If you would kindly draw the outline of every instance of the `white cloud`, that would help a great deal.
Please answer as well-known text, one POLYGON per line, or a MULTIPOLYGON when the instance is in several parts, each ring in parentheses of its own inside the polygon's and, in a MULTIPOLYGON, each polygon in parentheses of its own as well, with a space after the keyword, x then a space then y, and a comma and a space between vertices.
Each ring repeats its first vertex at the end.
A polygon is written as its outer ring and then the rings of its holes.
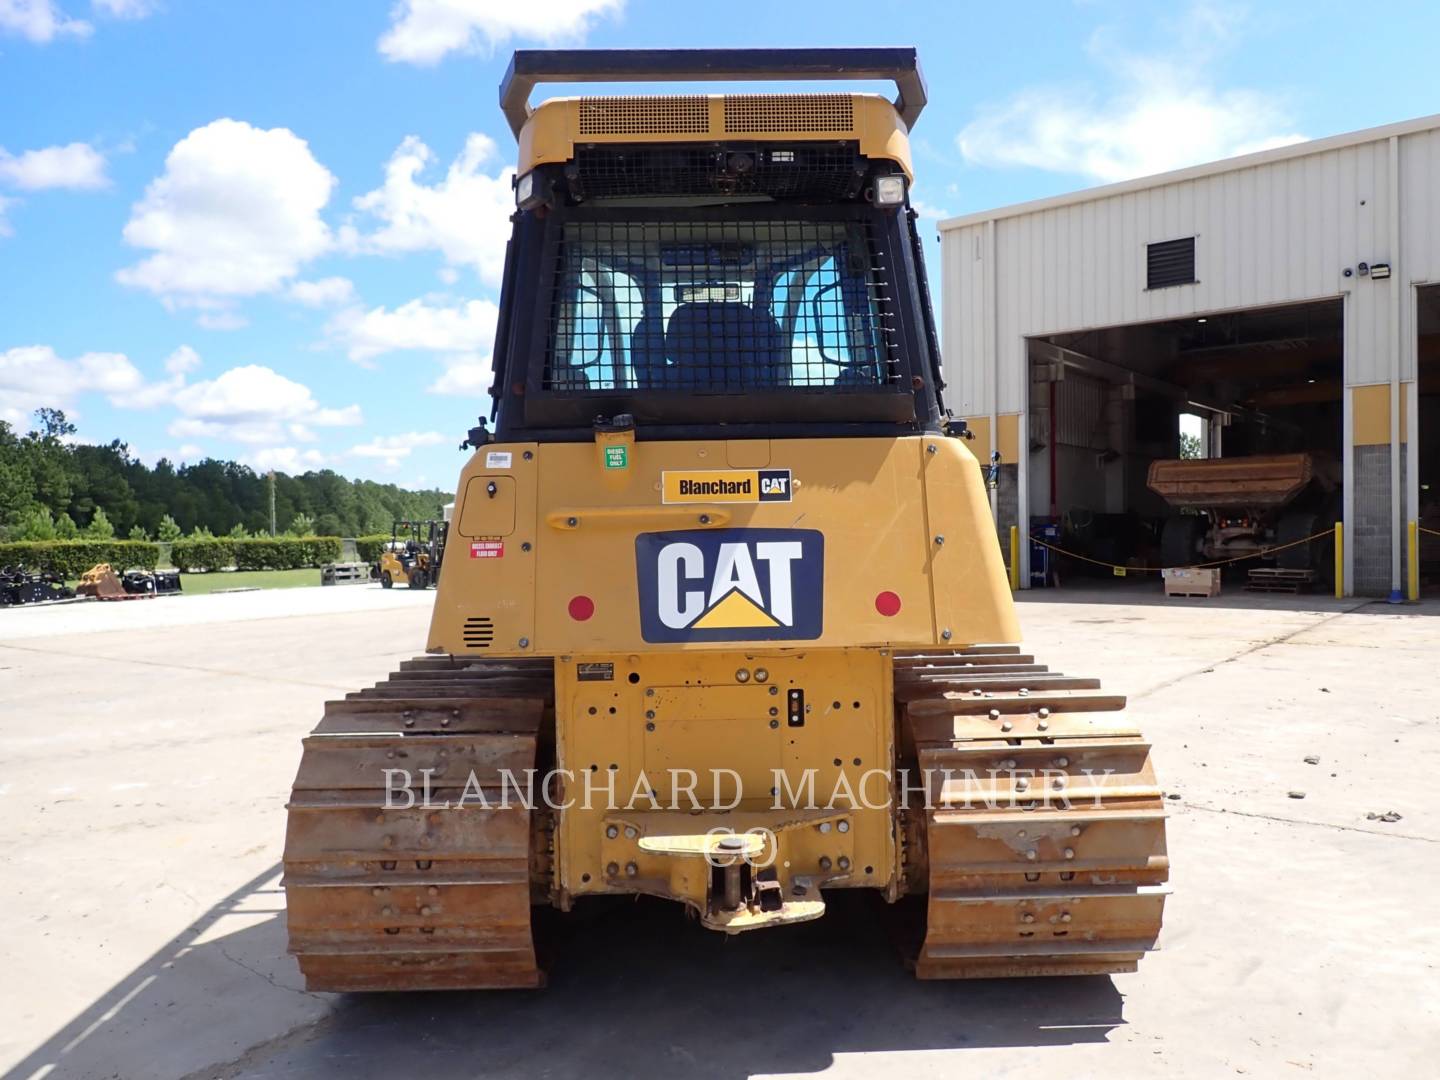
POLYGON ((265 472, 271 469, 284 473, 295 474, 322 468, 330 461, 323 453, 312 449, 302 451, 292 446, 276 446, 261 449, 248 455, 244 460, 258 472, 265 472))
POLYGON ((285 128, 263 130, 241 121, 222 118, 189 133, 169 152, 164 173, 151 182, 123 230, 128 244, 155 252, 115 275, 121 283, 154 292, 173 307, 197 308, 222 329, 236 318, 231 309, 236 298, 277 291, 309 261, 331 248, 332 236, 320 213, 328 201, 336 179, 313 157, 306 142, 285 128))
POLYGON ((0 30, 13 32, 37 44, 48 43, 58 37, 86 37, 94 30, 88 22, 71 18, 61 11, 53 0, 0 0, 0 30))
POLYGON ((545 4, 526 3, 513 0, 400 0, 392 10, 392 25, 378 42, 379 51, 389 60, 423 64, 436 63, 453 51, 487 52, 513 38, 537 39, 544 42, 579 41, 597 17, 620 14, 624 0, 553 0, 545 4))
POLYGON ((433 304, 422 298, 410 301, 392 310, 382 306, 367 310, 355 306, 339 312, 327 323, 326 332, 332 341, 345 347, 350 359, 363 362, 392 351, 421 350, 445 353, 471 353, 492 348, 499 308, 490 300, 473 300, 450 304, 433 304))
POLYGON ((97 11, 116 19, 135 20, 147 17, 155 12, 159 5, 157 0, 92 0, 92 5, 97 11))
POLYGON ((119 407, 134 407, 133 401, 150 390, 138 368, 123 354, 96 352, 86 353, 72 360, 61 357, 51 346, 35 345, 12 348, 0 353, 0 417, 13 423, 22 420, 36 409, 43 407, 68 407, 83 393, 101 393, 119 407))
POLYGON ((471 133, 463 149, 442 178, 430 186, 420 181, 421 174, 436 162, 435 155, 417 136, 406 136, 387 164, 383 186, 353 200, 356 209, 378 220, 380 227, 371 233, 348 233, 351 244, 358 250, 382 253, 399 253, 438 249, 450 265, 472 266, 485 284, 498 288, 502 277, 505 246, 510 234, 509 218, 514 208, 513 167, 501 166, 493 177, 482 168, 493 161, 499 167, 496 143, 485 134, 471 133))
POLYGON ((105 156, 86 143, 76 142, 66 145, 25 151, 16 156, 0 147, 0 180, 21 189, 30 191, 57 188, 77 190, 94 190, 108 186, 105 156))
POLYGON ((254 444, 276 444, 288 438, 311 439, 311 426, 354 426, 364 420, 358 404, 339 409, 320 407, 309 388, 262 365, 248 365, 227 370, 215 379, 188 385, 174 394, 174 403, 182 415, 167 428, 172 436, 183 439, 223 437, 254 444))
POLYGON ((488 398, 493 379, 492 360, 491 355, 463 354, 447 358, 441 375, 427 387, 427 392, 437 395, 488 398))
POLYGON ((353 456, 380 460, 387 469, 396 469, 417 447, 437 445, 447 442, 447 438, 439 432, 413 432, 390 436, 378 436, 366 443, 351 447, 347 454, 353 456))
POLYGON ((965 158, 976 165, 1032 167, 1113 182, 1301 141, 1281 100, 1256 90, 1217 88, 1210 70, 1218 53, 1235 30, 1235 15, 1225 10, 1199 2, 1191 6, 1173 28, 1171 50, 1135 52, 1117 45, 1108 29, 1095 33, 1086 48, 1092 59, 1108 76, 1108 88, 1101 92, 1092 85, 1031 87, 998 104, 986 106, 956 139, 965 158))
POLYGON ((198 353, 188 345, 181 345, 168 356, 164 362, 165 370, 172 375, 183 375, 196 369, 201 365, 201 359, 198 353))
POLYGON ((350 303, 354 298, 355 292, 353 282, 343 277, 335 276, 313 281, 295 281, 288 290, 289 298, 308 307, 327 307, 350 303))

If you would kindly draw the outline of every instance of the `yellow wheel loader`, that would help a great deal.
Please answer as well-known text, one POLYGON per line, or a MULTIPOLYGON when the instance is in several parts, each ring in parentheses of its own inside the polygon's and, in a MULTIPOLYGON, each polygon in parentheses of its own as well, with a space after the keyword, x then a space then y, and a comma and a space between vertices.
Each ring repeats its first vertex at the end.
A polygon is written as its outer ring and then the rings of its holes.
POLYGON ((291 797, 284 860, 290 946, 312 991, 530 987, 542 984, 530 916, 536 904, 567 911, 595 896, 644 894, 681 904, 701 928, 734 935, 820 918, 834 889, 865 889, 924 909, 928 921, 913 964, 922 979, 1130 972, 1157 940, 1168 873, 1163 805, 1146 742, 1096 680, 1059 675, 1023 652, 981 471, 943 405, 941 366, 914 211, 908 135, 926 100, 914 49, 811 50, 517 51, 500 94, 520 151, 494 355, 493 416, 470 430, 452 525, 450 565, 438 590, 426 652, 374 686, 329 703, 305 746, 291 797), (529 106, 537 83, 783 80, 894 80, 899 99, 858 92, 563 98, 529 106))

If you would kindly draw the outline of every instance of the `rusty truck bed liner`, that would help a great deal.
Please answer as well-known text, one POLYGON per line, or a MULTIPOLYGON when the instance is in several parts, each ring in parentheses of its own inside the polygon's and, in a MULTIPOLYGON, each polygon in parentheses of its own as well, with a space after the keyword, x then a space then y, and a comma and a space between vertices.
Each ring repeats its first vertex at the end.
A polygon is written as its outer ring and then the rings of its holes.
POLYGON ((1295 499, 1312 481, 1325 479, 1313 454, 1292 453, 1213 459, 1173 459, 1152 461, 1147 480, 1149 487, 1177 509, 1207 510, 1281 507, 1295 499))

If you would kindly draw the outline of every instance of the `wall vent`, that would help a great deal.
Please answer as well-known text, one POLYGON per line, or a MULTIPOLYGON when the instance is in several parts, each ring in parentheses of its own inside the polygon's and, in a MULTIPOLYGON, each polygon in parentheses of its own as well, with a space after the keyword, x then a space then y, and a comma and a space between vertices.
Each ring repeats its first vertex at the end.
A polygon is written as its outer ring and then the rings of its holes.
POLYGON ((493 620, 488 617, 471 617, 466 619, 462 633, 462 638, 466 647, 472 649, 487 649, 492 646, 494 637, 494 629, 493 620))
POLYGON ((670 96, 666 97, 602 97, 582 99, 579 103, 579 134, 584 135, 620 135, 709 134, 709 103, 705 96, 670 96))
POLYGON ((732 134, 850 132, 854 129, 853 98, 847 94, 814 94, 810 95, 727 95, 724 100, 725 132, 732 134))
POLYGON ((1188 237, 1183 239, 1147 244, 1147 289, 1156 289, 1195 283, 1195 237, 1188 237))

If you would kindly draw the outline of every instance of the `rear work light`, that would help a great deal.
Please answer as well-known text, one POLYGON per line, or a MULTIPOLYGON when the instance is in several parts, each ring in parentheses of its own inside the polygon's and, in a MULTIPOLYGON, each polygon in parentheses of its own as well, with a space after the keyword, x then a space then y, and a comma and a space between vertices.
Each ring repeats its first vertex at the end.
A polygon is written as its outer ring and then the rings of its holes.
POLYGON ((902 205, 905 201, 905 181, 903 176, 885 176, 876 179, 873 191, 873 201, 876 206, 890 207, 902 205))

